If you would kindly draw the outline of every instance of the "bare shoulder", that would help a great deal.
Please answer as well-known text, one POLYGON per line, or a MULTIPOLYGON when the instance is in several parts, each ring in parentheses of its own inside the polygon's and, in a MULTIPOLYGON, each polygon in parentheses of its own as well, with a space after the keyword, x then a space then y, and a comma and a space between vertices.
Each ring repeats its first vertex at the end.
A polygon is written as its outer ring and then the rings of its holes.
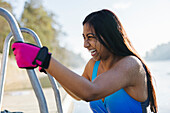
POLYGON ((124 75, 131 77, 129 78, 136 77, 143 77, 141 76, 136 76, 139 75, 145 75, 145 71, 142 63, 136 56, 127 56, 123 58, 119 61, 117 63, 115 67, 116 68, 123 72, 124 73, 126 74, 124 75))
POLYGON ((89 80, 91 80, 91 79, 93 68, 95 64, 95 60, 94 60, 91 58, 86 65, 82 76, 83 76, 89 80))
POLYGON ((137 69, 143 67, 142 62, 135 56, 127 56, 123 58, 118 62, 118 64, 124 66, 122 67, 127 67, 129 69, 137 69))
POLYGON ((89 71, 89 70, 93 69, 95 62, 96 61, 91 58, 88 62, 85 67, 85 71, 89 71))
POLYGON ((95 64, 96 61, 92 58, 88 61, 88 62, 86 66, 90 66, 95 64))
MULTIPOLYGON (((122 68, 126 74, 128 76, 130 76, 128 77, 132 79, 130 80, 135 82, 135 83, 144 80, 146 76, 145 77, 146 73, 145 70, 141 61, 135 56, 126 56, 128 57, 124 57, 121 61, 120 59, 120 66, 122 66, 122 68)), ((132 83, 134 82, 130 82, 132 83)))

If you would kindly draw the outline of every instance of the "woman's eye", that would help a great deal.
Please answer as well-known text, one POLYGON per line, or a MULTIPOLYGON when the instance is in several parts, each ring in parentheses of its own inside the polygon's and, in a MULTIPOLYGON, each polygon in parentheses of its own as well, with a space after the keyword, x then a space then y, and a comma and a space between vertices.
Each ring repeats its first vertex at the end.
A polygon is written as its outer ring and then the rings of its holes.
POLYGON ((95 38, 95 36, 88 36, 88 39, 93 38, 95 38))
POLYGON ((92 36, 88 36, 88 39, 92 38, 92 36))

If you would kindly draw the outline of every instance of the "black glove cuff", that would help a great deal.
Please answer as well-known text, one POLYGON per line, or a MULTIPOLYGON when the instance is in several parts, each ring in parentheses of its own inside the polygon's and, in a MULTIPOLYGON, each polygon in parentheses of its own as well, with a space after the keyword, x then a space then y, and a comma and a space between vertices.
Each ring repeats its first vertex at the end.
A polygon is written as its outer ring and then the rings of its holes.
POLYGON ((44 69, 43 68, 38 71, 43 72, 46 74, 48 73, 44 70, 46 69, 44 69))
POLYGON ((48 69, 51 57, 51 53, 48 53, 48 48, 44 46, 41 48, 40 49, 36 57, 33 62, 33 64, 36 64, 41 67, 45 69, 48 69))

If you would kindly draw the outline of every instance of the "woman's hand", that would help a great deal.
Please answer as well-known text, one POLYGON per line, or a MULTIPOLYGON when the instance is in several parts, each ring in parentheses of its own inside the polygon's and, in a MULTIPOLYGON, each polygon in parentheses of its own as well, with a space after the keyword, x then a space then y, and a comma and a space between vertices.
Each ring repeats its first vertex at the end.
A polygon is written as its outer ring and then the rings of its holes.
POLYGON ((15 42, 12 46, 13 53, 14 53, 17 64, 19 68, 23 68, 30 69, 36 68, 38 66, 43 67, 41 68, 47 69, 49 65, 49 62, 51 57, 51 53, 48 53, 48 49, 47 47, 43 47, 41 48, 35 45, 28 43, 19 42, 15 42))

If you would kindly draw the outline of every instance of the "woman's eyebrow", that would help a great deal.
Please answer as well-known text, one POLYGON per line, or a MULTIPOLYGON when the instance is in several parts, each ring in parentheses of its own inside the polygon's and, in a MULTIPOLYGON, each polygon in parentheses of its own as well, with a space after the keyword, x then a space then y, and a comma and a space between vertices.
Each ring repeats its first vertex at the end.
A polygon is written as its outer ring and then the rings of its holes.
MULTIPOLYGON (((93 33, 89 33, 85 35, 87 36, 91 35, 95 36, 95 34, 93 33)), ((83 35, 82 33, 83 37, 85 37, 84 33, 83 35)))
POLYGON ((95 36, 95 34, 93 33, 89 33, 85 36, 91 35, 95 36))

